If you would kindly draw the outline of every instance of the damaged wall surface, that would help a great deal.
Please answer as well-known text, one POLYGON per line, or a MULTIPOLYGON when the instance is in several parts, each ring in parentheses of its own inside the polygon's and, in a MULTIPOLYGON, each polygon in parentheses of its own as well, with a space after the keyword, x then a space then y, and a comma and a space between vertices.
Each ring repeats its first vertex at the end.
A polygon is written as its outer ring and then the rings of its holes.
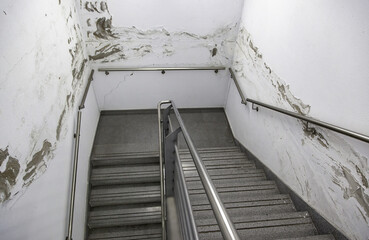
POLYGON ((70 178, 75 113, 89 74, 88 56, 82 34, 79 18, 79 8, 74 0, 52 1, 45 0, 35 1, 17 1, 5 0, 0 2, 1 16, 0 33, 1 37, 0 80, 0 228, 0 239, 60 239, 65 237, 70 178))
MULTIPOLYGON (((146 0, 138 2, 133 0, 123 1, 116 0, 102 1, 84 1, 80 3, 83 31, 86 39, 88 55, 93 66, 104 67, 146 67, 161 66, 165 67, 230 66, 234 49, 243 2, 242 0, 235 1, 231 4, 224 0, 209 1, 181 0, 174 3, 169 0, 152 1, 146 0)), ((102 73, 98 73, 93 83, 100 109, 104 110, 156 108, 158 102, 165 99, 172 99, 176 101, 179 107, 220 107, 224 106, 229 83, 226 71, 221 71, 217 74, 211 71, 195 71, 185 72, 167 72, 164 76, 158 72, 111 72, 107 76, 102 73)))
MULTIPOLYGON (((368 82, 369 70, 369 28, 368 1, 296 1, 263 1, 245 0, 243 15, 235 49, 233 68, 243 91, 247 97, 304 115, 312 117, 369 135, 369 105, 369 86, 368 82)), ((226 108, 226 112, 235 137, 304 200, 350 239, 367 239, 369 232, 369 192, 368 185, 369 171, 368 167, 369 151, 368 144, 357 141, 325 129, 311 125, 307 126, 304 122, 259 107, 259 112, 253 111, 250 103, 246 106, 240 104, 240 98, 233 82, 230 89, 226 108), (309 131, 314 128, 315 132, 309 131)))
POLYGON ((221 0, 209 1, 182 0, 174 2, 169 0, 152 1, 146 0, 138 2, 133 0, 123 1, 116 0, 102 1, 89 1, 83 0, 80 5, 82 16, 82 22, 87 44, 89 59, 96 63, 100 63, 110 66, 168 66, 189 65, 193 66, 204 65, 229 65, 231 61, 243 2, 242 0, 233 1, 231 5, 226 1, 221 0))

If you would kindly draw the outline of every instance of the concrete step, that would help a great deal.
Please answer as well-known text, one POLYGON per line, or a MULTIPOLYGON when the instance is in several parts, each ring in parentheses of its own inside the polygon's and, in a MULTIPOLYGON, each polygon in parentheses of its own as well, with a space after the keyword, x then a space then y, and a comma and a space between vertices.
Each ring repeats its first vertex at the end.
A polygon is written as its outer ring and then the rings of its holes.
MULTIPOLYGON (((284 209, 285 209, 286 205, 290 210, 294 210, 293 204, 290 198, 289 197, 283 198, 265 198, 263 195, 263 198, 258 198, 256 197, 247 201, 243 201, 245 200, 238 198, 228 199, 224 199, 224 201, 221 195, 222 202, 226 208, 227 209, 238 209, 245 208, 254 209, 264 207, 271 207, 275 208, 280 207, 284 209)), ((195 200, 191 198, 192 205, 192 209, 198 211, 196 210, 201 211, 210 210, 212 209, 208 199, 195 200)))
POLYGON ((121 226, 134 225, 141 225, 150 224, 161 223, 161 208, 159 203, 159 206, 122 206, 111 207, 107 208, 93 209, 90 213, 88 224, 90 229, 99 228, 117 227, 121 226))
POLYGON ((145 203, 155 202, 160 203, 160 184, 148 185, 137 184, 135 185, 120 185, 106 186, 96 187, 91 190, 90 197, 90 206, 95 207, 99 206, 116 205, 130 204, 145 203))
MULTIPOLYGON (((197 148, 197 150, 199 153, 203 153, 212 152, 212 153, 219 152, 241 152, 239 147, 235 146, 231 146, 233 147, 215 147, 201 148, 197 148)), ((189 152, 189 150, 187 149, 179 149, 179 153, 182 154, 190 153, 189 152)))
MULTIPOLYGON (((273 240, 282 237, 302 237, 316 234, 314 226, 312 223, 307 223, 302 221, 300 222, 296 222, 289 225, 284 225, 278 226, 280 225, 266 227, 254 228, 242 228, 243 226, 236 226, 239 235, 241 239, 266 240, 273 240)), ((220 231, 210 231, 208 232, 204 232, 199 234, 199 239, 223 240, 223 238, 220 231)))
POLYGON ((105 154, 94 154, 91 158, 92 165, 95 167, 104 166, 121 165, 138 164, 142 164, 159 163, 159 153, 157 152, 141 152, 137 153, 127 153, 105 154))
MULTIPOLYGON (((247 182, 243 183, 243 184, 239 182, 239 185, 231 186, 224 184, 221 186, 216 187, 217 192, 220 193, 226 193, 230 194, 244 192, 249 192, 251 195, 253 191, 257 193, 261 191, 271 191, 277 193, 278 191, 276 184, 272 181, 263 181, 261 182, 247 182)), ((197 183, 193 184, 192 183, 188 183, 188 190, 190 195, 195 194, 200 194, 205 193, 205 191, 201 183, 197 183)))
MULTIPOLYGON (((247 159, 245 153, 239 152, 217 152, 215 153, 209 152, 205 153, 199 153, 201 158, 208 159, 212 158, 219 159, 237 158, 240 158, 247 159)), ((184 153, 180 154, 181 159, 185 159, 184 160, 188 159, 192 159, 192 155, 189 153, 185 154, 184 153)))
POLYGON ((147 240, 151 239, 156 240, 161 240, 162 235, 161 232, 161 224, 149 224, 147 225, 129 226, 117 228, 109 228, 93 229, 89 235, 88 240, 118 240, 116 239, 123 240, 147 240))
MULTIPOLYGON (((261 169, 256 169, 236 168, 231 168, 229 169, 209 169, 208 172, 212 179, 217 176, 234 175, 243 175, 246 177, 248 176, 246 175, 264 174, 264 171, 261 169)), ((198 173, 196 169, 194 168, 189 168, 185 170, 184 171, 185 177, 193 177, 198 176, 198 173)))
MULTIPOLYGON (((223 193, 225 194, 220 194, 221 199, 224 204, 233 203, 238 203, 240 202, 246 204, 248 203, 253 204, 253 203, 266 204, 271 201, 280 201, 288 203, 292 202, 288 194, 274 194, 264 195, 266 194, 250 195, 237 193, 231 194, 223 193)), ((195 207, 200 205, 209 204, 208 198, 207 198, 206 194, 196 194, 198 195, 194 195, 190 196, 192 206, 195 207)))
MULTIPOLYGON (((211 176, 211 178, 213 181, 220 180, 232 180, 251 181, 266 180, 266 176, 264 172, 259 170, 253 173, 245 173, 221 175, 215 175, 211 176)), ((196 181, 200 181, 200 179, 198 175, 196 176, 186 176, 186 182, 196 181)))
POLYGON ((91 179, 91 186, 107 185, 122 184, 145 183, 156 183, 160 182, 160 168, 158 164, 146 164, 142 165, 137 165, 117 166, 113 166, 97 168, 92 168, 91 179))
POLYGON ((311 236, 299 237, 289 238, 277 239, 280 240, 333 240, 335 239, 333 235, 328 234, 326 235, 319 235, 311 236))

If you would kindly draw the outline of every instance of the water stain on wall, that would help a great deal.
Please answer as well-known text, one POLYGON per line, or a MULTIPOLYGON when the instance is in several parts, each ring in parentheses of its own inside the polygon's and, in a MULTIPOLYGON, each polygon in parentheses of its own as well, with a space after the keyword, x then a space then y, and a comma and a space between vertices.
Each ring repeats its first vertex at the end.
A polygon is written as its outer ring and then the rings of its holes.
POLYGON ((41 149, 32 156, 32 160, 27 163, 25 171, 25 176, 24 174, 23 179, 24 181, 23 186, 28 186, 32 183, 36 176, 38 170, 44 171, 44 168, 45 170, 47 166, 46 164, 47 158, 51 156, 52 150, 52 145, 46 138, 43 143, 43 145, 41 149))

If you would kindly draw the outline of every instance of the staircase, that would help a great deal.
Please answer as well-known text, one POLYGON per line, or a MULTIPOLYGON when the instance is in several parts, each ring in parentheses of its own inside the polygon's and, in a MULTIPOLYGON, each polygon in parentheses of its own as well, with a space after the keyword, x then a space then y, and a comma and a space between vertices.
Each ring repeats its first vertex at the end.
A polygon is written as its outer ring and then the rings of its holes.
MULTIPOLYGON (((267 180, 265 174, 262 169, 257 169, 254 163, 248 160, 245 154, 237 147, 218 147, 216 148, 204 148, 198 149, 199 153, 228 212, 241 238, 254 240, 269 239, 320 240, 330 240, 335 239, 330 235, 318 235, 317 231, 308 213, 306 212, 297 212, 289 196, 285 194, 280 194, 274 181, 267 180)), ((200 239, 204 239, 219 240, 223 239, 219 228, 190 154, 188 150, 180 150, 180 156, 190 196, 191 203, 200 239)))
MULTIPOLYGON (((161 239, 161 223, 160 178, 157 136, 157 116, 155 112, 135 112, 120 114, 102 114, 96 136, 91 162, 92 167, 90 182, 91 189, 89 199, 88 235, 87 240, 126 240, 161 239)), ((330 235, 319 235, 308 213, 304 212, 297 212, 289 196, 280 193, 274 181, 268 180, 262 169, 257 169, 254 162, 248 160, 246 156, 234 143, 223 109, 187 111, 181 114, 217 190, 241 238, 251 240, 265 239, 326 240, 335 239, 330 235)), ((209 240, 223 239, 190 154, 185 148, 184 142, 180 140, 180 160, 182 164, 190 197, 192 207, 200 239, 209 240)), ((168 240, 175 240, 180 238, 172 237, 168 240)), ((173 120, 174 127, 178 124, 173 120)))
POLYGON ((127 240, 130 239, 161 239, 161 215, 160 192, 160 182, 159 159, 157 152, 144 152, 142 153, 98 154, 93 155, 92 162, 90 201, 90 212, 88 222, 89 234, 88 239, 92 240, 115 239, 127 240))

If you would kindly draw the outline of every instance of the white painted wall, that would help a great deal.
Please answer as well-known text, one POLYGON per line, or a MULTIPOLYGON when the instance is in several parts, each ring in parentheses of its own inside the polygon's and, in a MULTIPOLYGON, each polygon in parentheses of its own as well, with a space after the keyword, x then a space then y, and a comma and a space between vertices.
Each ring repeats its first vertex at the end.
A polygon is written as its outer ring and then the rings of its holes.
MULTIPOLYGON (((364 0, 360 1, 297 1, 245 0, 242 20, 235 50, 233 67, 242 89, 247 97, 262 101, 279 107, 306 115, 369 135, 368 91, 369 61, 369 2, 364 0)), ((369 192, 368 185, 369 171, 368 167, 369 145, 315 126, 318 134, 308 134, 302 122, 262 108, 257 112, 251 110, 251 104, 244 106, 240 104, 240 98, 232 82, 226 106, 226 111, 234 136, 300 196, 324 217, 351 239, 366 239, 369 234, 369 192)))
POLYGON ((160 101, 169 99, 175 101, 177 107, 183 108, 198 107, 223 107, 226 100, 229 82, 227 70, 223 70, 216 73, 213 71, 167 71, 164 75, 159 72, 110 72, 108 76, 103 72, 96 73, 93 84, 95 91, 100 110, 140 109, 155 109, 160 101))
POLYGON ((91 153, 98 123, 100 115, 100 111, 96 100, 95 93, 93 87, 90 87, 85 103, 85 107, 82 111, 81 128, 80 138, 79 155, 78 165, 77 170, 77 179, 75 204, 73 228, 73 239, 85 239, 86 221, 86 212, 88 205, 88 197, 90 158, 91 153))
MULTIPOLYGON (((85 44, 82 38, 78 10, 74 0, 52 1, 43 0, 35 1, 5 1, 0 2, 0 31, 2 42, 0 49, 1 54, 0 63, 0 218, 0 238, 9 240, 28 239, 66 239, 67 210, 70 190, 70 178, 73 154, 73 135, 75 127, 77 108, 90 71, 85 44)), ((84 110, 80 158, 81 178, 87 174, 88 160, 98 119, 97 103, 91 90, 84 110)), ((86 182, 80 182, 82 192, 77 193, 75 228, 83 227, 75 230, 76 239, 83 239, 84 219, 86 200, 86 182)))

